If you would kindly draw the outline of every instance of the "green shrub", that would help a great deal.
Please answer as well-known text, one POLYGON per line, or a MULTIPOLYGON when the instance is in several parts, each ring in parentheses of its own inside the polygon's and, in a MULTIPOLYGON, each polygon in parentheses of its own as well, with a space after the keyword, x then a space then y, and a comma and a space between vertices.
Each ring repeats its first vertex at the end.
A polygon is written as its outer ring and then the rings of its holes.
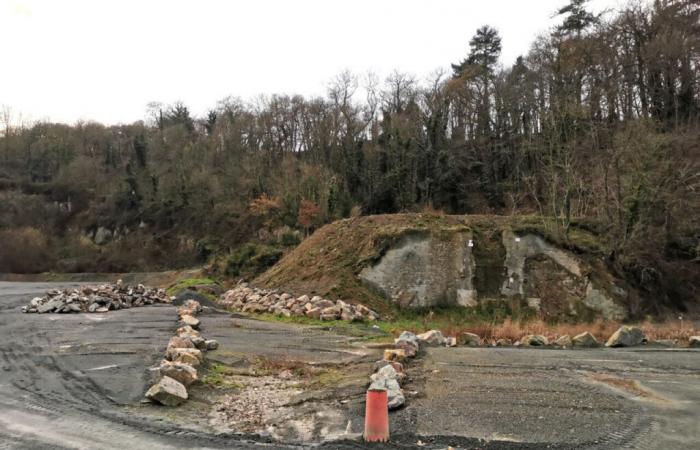
POLYGON ((252 277, 263 272, 268 268, 275 264, 281 257, 283 253, 280 249, 275 247, 249 242, 234 250, 227 258, 225 264, 225 273, 229 276, 241 276, 252 277))
POLYGON ((300 244, 301 239, 297 233, 283 233, 280 238, 280 244, 286 247, 294 247, 300 244))

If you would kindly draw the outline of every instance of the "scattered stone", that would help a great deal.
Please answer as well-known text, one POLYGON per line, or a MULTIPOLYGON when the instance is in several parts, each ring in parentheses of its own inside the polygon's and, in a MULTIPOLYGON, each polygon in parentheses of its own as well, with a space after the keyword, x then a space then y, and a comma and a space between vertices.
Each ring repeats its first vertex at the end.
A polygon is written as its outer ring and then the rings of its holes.
POLYGON ((448 347, 456 347, 457 345, 457 338, 455 337, 449 337, 445 338, 445 346, 448 347))
POLYGON ((417 338, 420 342, 430 346, 439 346, 444 345, 445 339, 441 331, 437 330, 431 330, 424 333, 417 335, 417 338))
POLYGON ((182 315, 180 319, 182 324, 196 329, 199 327, 200 323, 199 319, 196 318, 190 315, 182 315))
POLYGON ((458 345, 477 346, 481 345, 481 340, 479 336, 473 333, 464 332, 457 335, 457 341, 458 345))
POLYGON ((214 340, 206 340, 205 342, 205 346, 206 350, 216 350, 219 346, 219 345, 218 341, 214 340))
POLYGON ((549 343, 546 337, 541 335, 526 335, 520 340, 519 344, 522 346, 545 346, 549 344, 549 343))
POLYGON ((170 303, 170 299, 163 289, 148 288, 140 284, 136 286, 129 286, 119 283, 64 289, 49 289, 43 297, 34 297, 29 304, 23 307, 22 311, 28 313, 77 313, 81 312, 94 313, 104 313, 108 311, 161 303, 170 303))
POLYGON ((576 347, 590 348, 597 347, 600 345, 598 341, 590 332, 586 331, 576 336, 572 340, 573 346, 576 347))
POLYGON ((177 362, 165 361, 158 368, 161 375, 169 377, 181 383, 186 387, 197 381, 198 377, 197 371, 192 365, 177 362))
POLYGON ((627 347, 639 345, 646 342, 647 340, 641 328, 634 326, 621 326, 608 340, 605 345, 608 347, 627 347))
POLYGON ((147 391, 146 396, 148 399, 166 406, 176 406, 188 399, 188 394, 184 385, 171 377, 163 376, 159 382, 154 385, 147 391))
POLYGON ((496 341, 496 346, 502 347, 503 346, 512 346, 513 344, 512 340, 507 338, 501 338, 496 341))
POLYGON ((187 364, 194 366, 199 366, 202 360, 202 354, 200 350, 192 348, 193 349, 185 349, 175 348, 173 349, 168 349, 166 352, 166 359, 171 361, 176 362, 187 364))
POLYGON ((570 336, 568 335, 563 335, 558 338, 554 341, 554 345, 559 347, 568 348, 572 347, 573 346, 573 342, 570 336))

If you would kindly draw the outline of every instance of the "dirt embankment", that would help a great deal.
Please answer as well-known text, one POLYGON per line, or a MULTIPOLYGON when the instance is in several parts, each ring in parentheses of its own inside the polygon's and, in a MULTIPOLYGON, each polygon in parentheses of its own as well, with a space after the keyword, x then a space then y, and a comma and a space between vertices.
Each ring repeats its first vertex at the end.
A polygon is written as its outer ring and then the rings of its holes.
POLYGON ((365 304, 380 311, 388 312, 398 307, 481 306, 505 301, 535 310, 541 318, 591 320, 597 317, 620 319, 629 315, 630 305, 639 303, 639 292, 604 263, 608 243, 589 226, 572 226, 566 238, 559 234, 555 224, 539 216, 444 216, 420 214, 398 214, 363 217, 342 220, 321 228, 256 280, 254 284, 296 293, 334 297, 365 304))

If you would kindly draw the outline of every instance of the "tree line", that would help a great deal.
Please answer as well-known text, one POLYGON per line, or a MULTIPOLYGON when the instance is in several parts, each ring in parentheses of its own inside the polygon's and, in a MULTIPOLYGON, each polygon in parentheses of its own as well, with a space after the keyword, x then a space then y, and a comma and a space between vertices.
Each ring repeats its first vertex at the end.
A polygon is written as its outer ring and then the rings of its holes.
POLYGON ((499 63, 502 43, 498 30, 486 25, 476 30, 461 61, 422 80, 411 74, 395 72, 383 79, 344 72, 331 81, 324 97, 273 95, 246 102, 234 97, 223 99, 203 117, 194 117, 185 104, 149 104, 145 121, 110 127, 90 122, 65 125, 45 122, 14 128, 7 113, 1 143, 0 187, 5 198, 0 225, 7 227, 29 225, 52 232, 102 225, 135 229, 144 223, 156 230, 179 230, 196 242, 204 238, 230 249, 258 236, 261 230, 284 226, 307 233, 324 223, 351 215, 430 210, 448 213, 538 214, 552 218, 564 237, 573 222, 588 223, 612 237, 608 257, 641 282, 661 278, 659 260, 698 259, 700 95, 700 3, 696 0, 657 0, 651 3, 632 2, 618 10, 595 16, 588 8, 587 0, 573 0, 557 12, 559 25, 536 38, 528 52, 506 68, 499 63), (38 205, 36 197, 53 202, 53 209, 38 205))

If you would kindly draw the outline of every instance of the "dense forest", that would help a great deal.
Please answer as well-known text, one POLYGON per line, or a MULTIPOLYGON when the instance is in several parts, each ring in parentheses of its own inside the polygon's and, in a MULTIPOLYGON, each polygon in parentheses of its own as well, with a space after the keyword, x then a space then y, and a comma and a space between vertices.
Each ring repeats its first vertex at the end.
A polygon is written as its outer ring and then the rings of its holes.
POLYGON ((465 59, 453 62, 451 71, 436 71, 425 79, 395 71, 384 80, 344 72, 330 82, 325 98, 273 95, 249 101, 224 98, 203 117, 194 117, 185 104, 150 104, 144 121, 108 127, 97 123, 18 123, 6 107, 0 121, 0 271, 135 271, 192 266, 214 260, 229 276, 259 270, 320 225, 352 215, 416 211, 453 214, 540 214, 565 238, 572 223, 581 224, 607 236, 606 259, 626 277, 653 293, 672 295, 696 275, 700 251, 700 4, 697 0, 658 0, 652 3, 633 3, 597 16, 591 13, 585 0, 574 0, 556 13, 559 25, 536 38, 528 52, 507 68, 500 65, 501 39, 497 30, 485 24, 472 35, 465 29, 465 59))

